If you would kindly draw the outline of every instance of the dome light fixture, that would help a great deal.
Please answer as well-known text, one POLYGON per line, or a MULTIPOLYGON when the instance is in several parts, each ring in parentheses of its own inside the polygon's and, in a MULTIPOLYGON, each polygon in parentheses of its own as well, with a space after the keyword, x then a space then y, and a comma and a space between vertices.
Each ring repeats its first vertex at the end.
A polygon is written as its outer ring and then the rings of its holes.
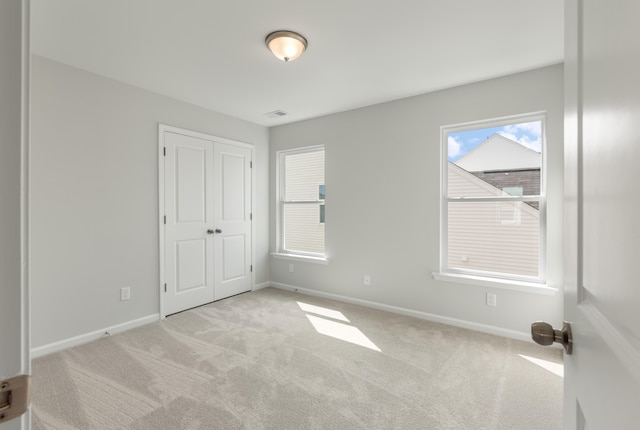
POLYGON ((307 40, 301 35, 295 32, 281 30, 270 33, 265 40, 266 45, 273 54, 279 59, 285 62, 295 61, 307 48, 307 40))

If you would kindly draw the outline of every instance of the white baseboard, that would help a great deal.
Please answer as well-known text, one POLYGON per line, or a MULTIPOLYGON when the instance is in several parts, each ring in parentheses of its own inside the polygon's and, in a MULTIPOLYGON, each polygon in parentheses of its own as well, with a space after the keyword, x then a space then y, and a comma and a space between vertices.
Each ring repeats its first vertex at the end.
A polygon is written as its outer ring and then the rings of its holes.
MULTIPOLYGON (((330 299, 412 317, 491 334, 513 339, 531 342, 530 334, 488 325, 408 309, 360 299, 298 287, 286 284, 274 282, 264 282, 254 286, 252 290, 256 291, 268 287, 272 287, 293 292, 330 299)), ((160 314, 155 314, 98 330, 31 349, 31 357, 36 358, 65 349, 101 338, 107 333, 114 334, 138 327, 160 320, 160 314)))
POLYGON ((154 314, 148 316, 124 323, 108 327, 88 333, 59 341, 31 349, 31 358, 36 358, 65 349, 101 338, 107 333, 111 335, 148 324, 160 320, 160 314, 154 314))
POLYGON ((532 342, 530 333, 516 331, 494 326, 477 323, 459 319, 442 316, 379 303, 350 297, 303 288, 281 283, 274 282, 270 282, 269 285, 275 288, 339 301, 394 313, 458 327, 523 341, 532 342))
POLYGON ((253 287, 252 291, 256 291, 270 286, 272 284, 269 282, 262 282, 264 283, 257 284, 253 287))

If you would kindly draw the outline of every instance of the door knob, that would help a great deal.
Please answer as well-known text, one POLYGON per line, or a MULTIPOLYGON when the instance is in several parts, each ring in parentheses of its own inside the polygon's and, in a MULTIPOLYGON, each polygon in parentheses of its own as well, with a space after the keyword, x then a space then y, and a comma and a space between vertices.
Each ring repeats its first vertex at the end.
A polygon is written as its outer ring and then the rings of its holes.
POLYGON ((216 232, 212 229, 208 229, 207 232, 207 234, 213 234, 216 232))
POLYGON ((532 339, 537 343, 544 346, 552 345, 555 342, 562 344, 568 356, 572 353, 572 338, 571 327, 568 322, 564 322, 562 329, 554 329, 549 323, 538 321, 540 322, 534 322, 531 326, 531 331, 532 339))
POLYGON ((221 229, 215 229, 215 233, 219 234, 223 232, 222 231, 221 229))

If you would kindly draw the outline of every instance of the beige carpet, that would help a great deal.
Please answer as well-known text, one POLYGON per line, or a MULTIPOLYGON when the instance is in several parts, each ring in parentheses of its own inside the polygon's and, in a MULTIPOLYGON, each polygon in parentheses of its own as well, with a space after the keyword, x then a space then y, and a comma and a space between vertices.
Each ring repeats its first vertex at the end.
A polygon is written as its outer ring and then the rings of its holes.
POLYGON ((33 360, 33 429, 45 429, 461 429, 562 429, 562 378, 532 362, 532 358, 560 364, 563 357, 558 350, 333 301, 267 288, 197 308, 149 325, 33 360))

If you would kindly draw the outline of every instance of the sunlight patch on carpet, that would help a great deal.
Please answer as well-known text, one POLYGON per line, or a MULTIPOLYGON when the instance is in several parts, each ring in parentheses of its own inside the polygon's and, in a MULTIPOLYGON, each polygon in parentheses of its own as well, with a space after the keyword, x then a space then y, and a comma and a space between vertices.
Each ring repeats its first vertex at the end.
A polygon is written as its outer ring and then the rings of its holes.
POLYGON ((365 335, 357 328, 349 325, 306 314, 307 317, 318 333, 325 335, 357 345, 361 346, 380 352, 382 351, 365 335))
POLYGON ((313 305, 297 301, 298 306, 305 312, 308 312, 334 319, 347 322, 350 322, 341 312, 327 308, 313 305))
POLYGON ((564 377, 564 367, 562 363, 556 363, 549 361, 536 358, 520 354, 517 355, 522 358, 532 363, 537 365, 554 374, 561 377, 564 377))

